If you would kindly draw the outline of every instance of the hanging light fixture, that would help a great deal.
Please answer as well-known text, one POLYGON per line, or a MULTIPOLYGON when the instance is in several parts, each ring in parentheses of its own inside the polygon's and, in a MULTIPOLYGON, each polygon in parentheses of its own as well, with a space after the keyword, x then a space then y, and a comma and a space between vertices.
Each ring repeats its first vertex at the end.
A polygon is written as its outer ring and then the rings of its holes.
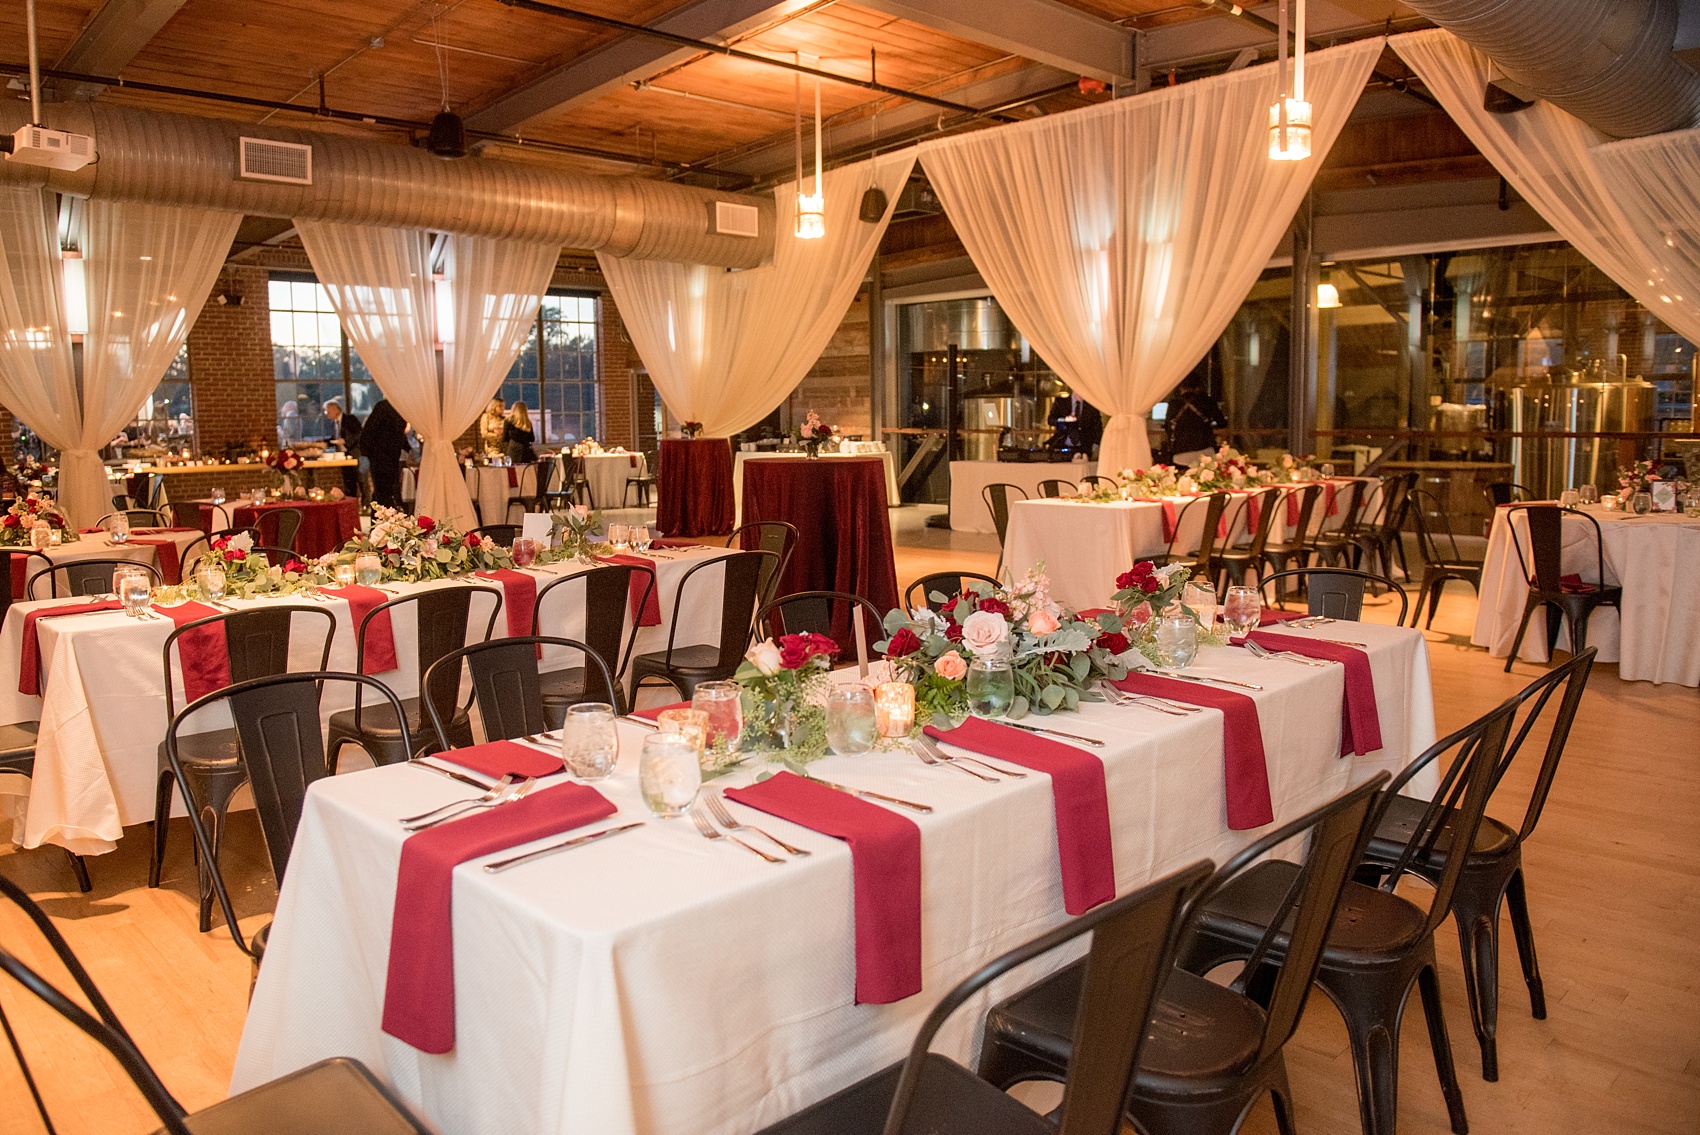
POLYGON ((1269 123, 1269 157, 1273 160, 1301 161, 1311 155, 1311 136, 1312 106, 1304 97, 1304 63, 1306 20, 1306 0, 1297 0, 1294 54, 1290 84, 1288 65, 1288 24, 1289 0, 1278 0, 1278 51, 1280 96, 1270 108, 1269 123))
POLYGON ((62 293, 66 323, 66 333, 75 338, 88 334, 88 317, 85 261, 79 250, 66 250, 61 252, 62 260, 62 293))
POLYGON ((1331 273, 1325 271, 1322 280, 1317 286, 1316 305, 1317 309, 1336 309, 1342 306, 1338 289, 1331 281, 1331 273))
MULTIPOLYGON (((794 75, 796 184, 797 188, 797 212, 794 231, 798 239, 819 239, 825 237, 824 198, 822 190, 822 155, 820 77, 815 77, 814 97, 815 107, 814 136, 815 162, 811 193, 803 194, 802 118, 801 107, 800 72, 794 75)), ((801 57, 799 53, 796 60, 801 63, 801 57)))

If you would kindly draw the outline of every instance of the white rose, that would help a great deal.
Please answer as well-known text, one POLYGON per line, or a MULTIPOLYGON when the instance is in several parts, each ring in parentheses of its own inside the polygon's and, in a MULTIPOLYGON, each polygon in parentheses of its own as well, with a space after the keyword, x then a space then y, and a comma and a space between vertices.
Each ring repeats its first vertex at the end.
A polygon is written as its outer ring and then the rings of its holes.
POLYGON ((227 548, 245 553, 252 551, 254 544, 251 534, 242 531, 229 539, 227 548))
POLYGON ((1008 636, 1009 626, 1003 616, 989 611, 977 611, 966 618, 962 625, 963 643, 977 656, 985 657, 998 649, 1008 636))
POLYGON ((1162 581, 1165 586, 1170 577, 1179 571, 1186 570, 1186 565, 1177 563, 1169 565, 1156 569, 1153 573, 1154 577, 1162 581))
POLYGON ((746 652, 745 658, 750 662, 765 676, 771 676, 780 669, 781 653, 778 647, 770 640, 764 640, 746 652))

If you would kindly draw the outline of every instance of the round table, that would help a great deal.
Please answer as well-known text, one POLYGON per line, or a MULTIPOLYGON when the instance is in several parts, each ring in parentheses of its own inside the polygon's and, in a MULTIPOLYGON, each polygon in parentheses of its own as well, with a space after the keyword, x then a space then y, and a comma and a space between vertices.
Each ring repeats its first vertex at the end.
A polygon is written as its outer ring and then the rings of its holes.
POLYGON ((669 439, 660 441, 656 525, 664 535, 676 537, 728 535, 733 531, 736 512, 731 444, 728 438, 669 439))
POLYGON ((477 509, 480 526, 509 523, 509 503, 515 500, 528 501, 535 498, 537 490, 536 480, 537 466, 533 464, 499 465, 471 466, 465 469, 466 485, 477 509))
MULTIPOLYGON (((181 558, 184 551, 204 534, 199 528, 134 528, 129 543, 121 546, 110 543, 105 533, 88 533, 41 551, 56 565, 91 559, 122 559, 151 564, 161 571, 163 582, 173 584, 181 582, 181 558)), ((0 547, 0 553, 20 553, 7 557, 11 563, 11 594, 14 599, 23 599, 27 576, 45 567, 24 554, 32 550, 26 546, 0 547)))

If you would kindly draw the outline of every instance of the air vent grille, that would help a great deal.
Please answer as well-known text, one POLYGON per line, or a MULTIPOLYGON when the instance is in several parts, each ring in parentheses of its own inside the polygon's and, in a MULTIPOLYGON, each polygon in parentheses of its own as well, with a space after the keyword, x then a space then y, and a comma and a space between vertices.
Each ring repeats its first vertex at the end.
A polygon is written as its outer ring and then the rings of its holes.
POLYGON ((312 148, 308 145, 241 136, 239 140, 239 176, 244 179, 258 180, 306 185, 312 184, 312 148))
POLYGON ((716 234, 753 238, 759 236, 759 211, 755 206, 721 201, 715 202, 714 225, 716 234))

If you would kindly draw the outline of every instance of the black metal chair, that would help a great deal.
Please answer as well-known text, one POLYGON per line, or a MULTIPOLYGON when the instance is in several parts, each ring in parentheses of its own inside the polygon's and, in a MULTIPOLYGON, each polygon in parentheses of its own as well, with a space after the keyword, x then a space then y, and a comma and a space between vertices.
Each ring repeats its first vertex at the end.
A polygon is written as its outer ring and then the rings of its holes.
MULTIPOLYGON (((1387 785, 1365 830, 1365 842, 1390 802, 1416 774, 1450 752, 1456 756, 1380 888, 1348 882, 1332 921, 1314 978, 1343 1016, 1354 1058, 1363 1135, 1393 1135, 1396 1129, 1399 1039, 1402 1017, 1413 984, 1419 988, 1441 1088, 1455 1135, 1467 1135, 1468 1127, 1442 1008, 1433 934, 1448 912, 1464 859, 1455 859, 1439 875, 1427 910, 1392 892, 1405 866, 1426 856, 1449 819, 1455 839, 1468 843, 1475 838, 1512 722, 1516 702, 1508 701, 1428 748, 1387 785)), ((1203 903, 1180 963, 1199 976, 1226 962, 1247 958, 1248 971, 1261 964, 1284 965, 1289 947, 1287 893, 1300 869, 1280 859, 1256 865, 1203 903)), ((1354 865, 1361 853, 1361 843, 1352 858, 1354 865)))
POLYGON ((29 601, 34 597, 28 588, 30 580, 52 569, 54 563, 50 557, 39 551, 20 548, 0 548, 0 570, 5 574, 0 579, 0 624, 14 601, 29 601), (14 597, 14 581, 22 577, 22 586, 14 597), (32 561, 40 561, 40 565, 32 569, 32 561))
POLYGON ((868 662, 866 646, 883 638, 882 613, 869 600, 851 593, 826 590, 798 592, 767 602, 758 612, 755 622, 758 634, 765 632, 771 636, 812 632, 832 638, 841 646, 840 665, 847 661, 868 662), (858 641, 853 624, 858 612, 862 619, 862 636, 858 641), (851 658, 848 651, 856 649, 859 641, 861 650, 857 657, 851 658))
POLYGON ((1376 520, 1360 525, 1354 539, 1358 564, 1362 566, 1367 558, 1370 570, 1379 569, 1384 576, 1391 578, 1396 557, 1406 580, 1410 579, 1410 571, 1405 559, 1403 532, 1408 518, 1410 499, 1419 475, 1413 471, 1382 477, 1376 520))
MULTIPOLYGON (((241 757, 238 729, 222 728, 179 736, 177 761, 170 760, 164 740, 158 747, 156 799, 147 885, 158 888, 167 845, 173 789, 182 793, 186 810, 205 820, 209 828, 213 859, 199 861, 199 930, 209 930, 214 891, 208 874, 217 870, 217 852, 222 846, 230 800, 248 778, 241 757)), ((222 612, 178 626, 168 635, 162 651, 167 720, 172 730, 181 733, 175 699, 186 651, 217 649, 217 643, 207 641, 215 634, 222 637, 232 684, 287 673, 295 614, 325 619, 317 670, 325 670, 336 628, 335 615, 324 605, 291 604, 222 612), (178 667, 173 669, 174 646, 178 667)))
POLYGON ((1409 608, 1409 600, 1403 587, 1391 579, 1355 569, 1336 567, 1314 567, 1275 573, 1260 581, 1259 588, 1264 594, 1264 603, 1269 603, 1267 587, 1273 583, 1278 585, 1278 595, 1284 590, 1284 580, 1295 579, 1302 581, 1306 595, 1308 614, 1346 621, 1360 621, 1366 587, 1372 584, 1379 585, 1399 598, 1399 616, 1394 625, 1402 625, 1409 608))
POLYGON ((1216 557, 1225 512, 1231 499, 1230 493, 1219 492, 1190 499, 1179 510, 1175 519, 1174 530, 1165 553, 1154 559, 1158 566, 1181 564, 1187 566, 1192 576, 1204 580, 1212 579, 1216 573, 1216 557), (1198 544, 1190 550, 1184 550, 1185 544, 1190 543, 1192 533, 1187 518, 1197 509, 1202 509, 1204 515, 1198 530, 1198 544))
MULTIPOLYGON (((415 667, 408 667, 398 642, 398 656, 405 669, 412 668, 422 676, 437 660, 467 644, 473 596, 483 595, 492 601, 485 628, 477 641, 489 640, 504 599, 501 588, 466 584, 425 588, 382 603, 365 614, 355 635, 358 672, 367 674, 365 645, 370 626, 379 615, 413 604, 417 630, 415 667)), ((377 765, 399 763, 418 755, 409 740, 427 736, 426 711, 418 697, 401 699, 404 717, 397 717, 391 706, 383 704, 366 709, 359 689, 353 708, 331 714, 327 746, 328 771, 335 772, 342 748, 352 743, 365 751, 377 765)), ((447 729, 455 748, 473 743, 468 708, 455 706, 452 694, 449 701, 436 709, 448 719, 447 729)))
POLYGON ((1282 506, 1283 494, 1279 487, 1271 487, 1246 498, 1245 509, 1253 498, 1257 501, 1258 514, 1256 525, 1245 545, 1231 544, 1216 552, 1214 558, 1228 585, 1237 586, 1244 585, 1249 570, 1257 571, 1260 577, 1264 573, 1265 551, 1277 514, 1277 509, 1282 506))
MULTIPOLYGON (((1276 956, 1276 934, 1268 933, 1255 940, 1246 965, 1231 987, 1220 986, 1182 968, 1168 969, 1125 1107, 1133 1127, 1146 1135, 1230 1135, 1265 1091, 1272 1093, 1279 1131, 1292 1135, 1293 1119, 1283 1047, 1296 1030, 1379 788, 1389 779, 1380 772, 1345 794, 1260 838, 1220 868, 1188 910, 1188 921, 1195 924, 1200 910, 1260 872, 1253 864, 1291 838, 1310 836, 1303 865, 1283 863, 1282 885, 1273 896, 1286 927, 1278 974, 1269 982, 1261 963, 1276 956)), ((1082 1015, 1095 1007, 1083 998, 1082 969, 1076 964, 992 1008, 986 1017, 979 1074, 1001 1088, 1032 1079, 1059 1079, 1073 1068, 1082 1015)), ((1181 956, 1186 956, 1187 938, 1183 929, 1181 956)))
POLYGON ((1416 533, 1418 550, 1424 561, 1424 570, 1417 601, 1412 614, 1412 626, 1416 624, 1426 598, 1428 611, 1425 629, 1431 626, 1446 583, 1451 580, 1460 580, 1468 583, 1479 596, 1484 562, 1464 557, 1461 552, 1447 516, 1433 496, 1424 490, 1412 490, 1409 514, 1416 533), (1430 525, 1437 521, 1441 524, 1447 543, 1442 547, 1430 525))
POLYGON ((1507 518, 1517 558, 1529 589, 1519 626, 1504 669, 1510 673, 1535 610, 1545 607, 1548 656, 1556 645, 1561 618, 1568 627, 1573 655, 1585 651, 1587 625, 1592 612, 1601 605, 1621 609, 1622 587, 1604 584, 1603 535, 1597 520, 1583 511, 1543 503, 1509 505, 1507 518), (1595 569, 1597 582, 1582 581, 1579 576, 1567 579, 1562 572, 1563 544, 1563 524, 1565 515, 1579 517, 1592 526, 1596 553, 1595 569), (1515 521, 1518 512, 1526 518, 1529 542, 1527 555, 1515 521))
POLYGON ((511 549, 515 540, 521 535, 522 525, 514 524, 488 524, 472 529, 468 534, 482 538, 487 536, 498 546, 511 549))
MULTIPOLYGON (((1510 701, 1522 716, 1495 770, 1491 791, 1495 792, 1554 695, 1561 690, 1542 759, 1518 829, 1485 815, 1471 842, 1452 894, 1450 910, 1458 930, 1466 992, 1482 1056, 1483 1079, 1498 1081, 1497 1051, 1499 919, 1502 904, 1507 905, 1534 1019, 1546 1019, 1546 1007, 1528 910, 1521 847, 1536 829, 1548 796, 1598 649, 1589 648, 1530 684, 1510 701)), ((1448 812, 1422 854, 1400 861, 1427 813, 1426 801, 1400 795, 1391 797, 1379 820, 1364 856, 1368 881, 1377 882, 1397 866, 1437 887, 1443 879, 1457 838, 1457 818, 1448 812)))
POLYGON ((1357 542, 1360 526, 1368 495, 1365 482, 1354 478, 1344 488, 1345 501, 1340 507, 1344 515, 1340 525, 1333 529, 1326 528, 1326 514, 1317 526, 1318 530, 1308 539, 1310 550, 1318 563, 1330 566, 1356 567, 1359 554, 1357 542))
POLYGON ((1011 493, 1017 494, 1016 499, 1027 500, 1027 494, 1021 487, 1012 484, 995 482, 982 486, 981 496, 991 516, 1000 546, 1000 551, 997 570, 1001 572, 1003 550, 1006 540, 1010 511, 1011 493))
POLYGON ((634 486, 638 491, 638 507, 647 508, 652 504, 652 493, 656 490, 657 478, 646 462, 639 472, 628 473, 624 483, 621 504, 624 508, 634 486))
POLYGON ((564 494, 569 504, 583 504, 592 509, 598 507, 591 484, 586 473, 585 458, 576 456, 565 458, 568 463, 566 486, 564 494))
MULTIPOLYGON (((39 728, 39 722, 29 721, 0 725, 0 773, 10 773, 33 778, 35 753, 39 728)), ((79 890, 84 893, 91 891, 92 886, 83 857, 62 848, 68 856, 79 890)))
POLYGON ((1079 484, 1087 487, 1089 491, 1095 491, 1102 485, 1114 490, 1118 486, 1118 482, 1112 477, 1104 475, 1091 474, 1081 477, 1079 484))
POLYGON ((1534 490, 1520 484, 1509 482, 1493 482, 1483 485, 1483 492, 1491 507, 1497 507, 1523 501, 1537 501, 1542 499, 1534 490))
MULTIPOLYGON (((605 658, 583 641, 571 638, 533 635, 503 638, 467 645, 449 653, 430 665, 420 684, 439 750, 456 748, 438 705, 454 706, 462 681, 463 664, 471 679, 472 700, 478 709, 486 741, 509 739, 542 732, 551 727, 546 715, 540 680, 539 647, 549 646, 581 651, 585 660, 581 669, 595 671, 589 687, 613 691, 614 676, 605 658)), ((578 700, 606 700, 618 707, 610 698, 591 697, 578 700)))
POLYGON ((43 576, 48 578, 48 598, 57 598, 60 594, 60 578, 65 580, 65 595, 77 597, 95 596, 111 594, 113 590, 113 576, 116 569, 122 567, 139 569, 147 573, 156 588, 161 582, 161 573, 152 565, 141 561, 118 558, 96 558, 73 561, 38 570, 26 579, 25 594, 31 597, 38 597, 37 583, 43 576))
POLYGON ((945 602, 959 594, 970 580, 984 582, 995 587, 999 586, 999 581, 993 577, 974 572, 963 571, 933 573, 919 578, 910 584, 905 593, 904 605, 906 610, 913 612, 922 607, 930 607, 934 593, 945 595, 945 602))
POLYGON ((261 545, 256 544, 249 554, 262 556, 269 566, 284 567, 291 563, 304 563, 305 557, 291 548, 286 547, 261 545))
POLYGON ((1078 489, 1075 482, 1062 479, 1046 479, 1038 482, 1037 488, 1040 497, 1046 499, 1055 499, 1067 496, 1077 495, 1078 489), (1064 492, 1065 486, 1068 491, 1064 492))
POLYGON ((1123 1130, 1123 1105, 1143 1051, 1162 1041, 1148 1038, 1153 1006, 1172 964, 1185 909, 1209 875, 1210 863, 1193 865, 1102 906, 992 961, 948 992, 923 1023, 904 1062, 884 1070, 766 1129, 763 1135, 1114 1135, 1123 1130), (947 1018, 999 977, 1088 933, 1093 936, 1086 957, 1071 968, 1082 1014, 1076 1042, 1080 1057, 1068 1066, 1060 1123, 1032 1111, 982 1077, 928 1048, 947 1018))
MULTIPOLYGON (((533 629, 541 633, 546 627, 545 600, 559 590, 583 586, 582 609, 584 613, 583 638, 603 660, 620 659, 611 686, 604 690, 587 686, 587 669, 582 666, 572 666, 540 673, 541 699, 549 729, 559 728, 568 706, 588 700, 608 701, 622 714, 627 706, 622 687, 638 632, 641 613, 656 590, 656 575, 651 569, 636 565, 610 564, 554 579, 538 592, 533 615, 533 629), (644 577, 640 601, 634 608, 630 601, 632 574, 639 573, 644 577)), ((564 599, 564 590, 556 605, 564 599)))
POLYGON ((302 509, 291 507, 268 510, 263 514, 260 523, 263 528, 266 519, 275 517, 275 534, 272 545, 294 551, 297 537, 304 515, 302 509))
POLYGON ((187 583, 193 579, 198 560, 210 552, 210 537, 203 535, 195 538, 180 551, 180 567, 182 580, 187 583))
POLYGON ((774 598, 783 584, 784 574, 795 551, 800 536, 794 525, 784 521, 758 521, 739 526, 727 539, 727 548, 732 549, 756 550, 774 553, 777 558, 765 566, 760 580, 759 601, 764 603, 774 598))
MULTIPOLYGON (((1299 501, 1293 523, 1288 526, 1284 540, 1265 543, 1262 558, 1275 573, 1288 571, 1290 563, 1299 568, 1309 566, 1311 551, 1307 536, 1315 506, 1323 491, 1321 484, 1311 483, 1296 487, 1284 489, 1279 508, 1288 509, 1290 499, 1296 493, 1299 501)), ((1284 592, 1277 591, 1278 599, 1284 601, 1284 592)), ((1258 570, 1261 579, 1263 574, 1261 563, 1258 570)))
POLYGON ((646 682, 654 680, 671 685, 688 699, 701 682, 729 679, 743 659, 762 596, 760 582, 764 567, 771 567, 778 557, 772 551, 743 551, 704 560, 692 566, 680 579, 675 593, 666 650, 633 656, 629 667, 634 679, 632 705, 646 682), (720 592, 720 642, 716 645, 678 645, 677 640, 680 616, 687 608, 687 590, 696 576, 718 565, 725 571, 720 592))
POLYGON ((124 515, 131 527, 169 527, 168 521, 163 512, 152 508, 135 508, 123 507, 102 516, 97 522, 96 526, 103 529, 108 528, 110 522, 115 516, 124 515))

